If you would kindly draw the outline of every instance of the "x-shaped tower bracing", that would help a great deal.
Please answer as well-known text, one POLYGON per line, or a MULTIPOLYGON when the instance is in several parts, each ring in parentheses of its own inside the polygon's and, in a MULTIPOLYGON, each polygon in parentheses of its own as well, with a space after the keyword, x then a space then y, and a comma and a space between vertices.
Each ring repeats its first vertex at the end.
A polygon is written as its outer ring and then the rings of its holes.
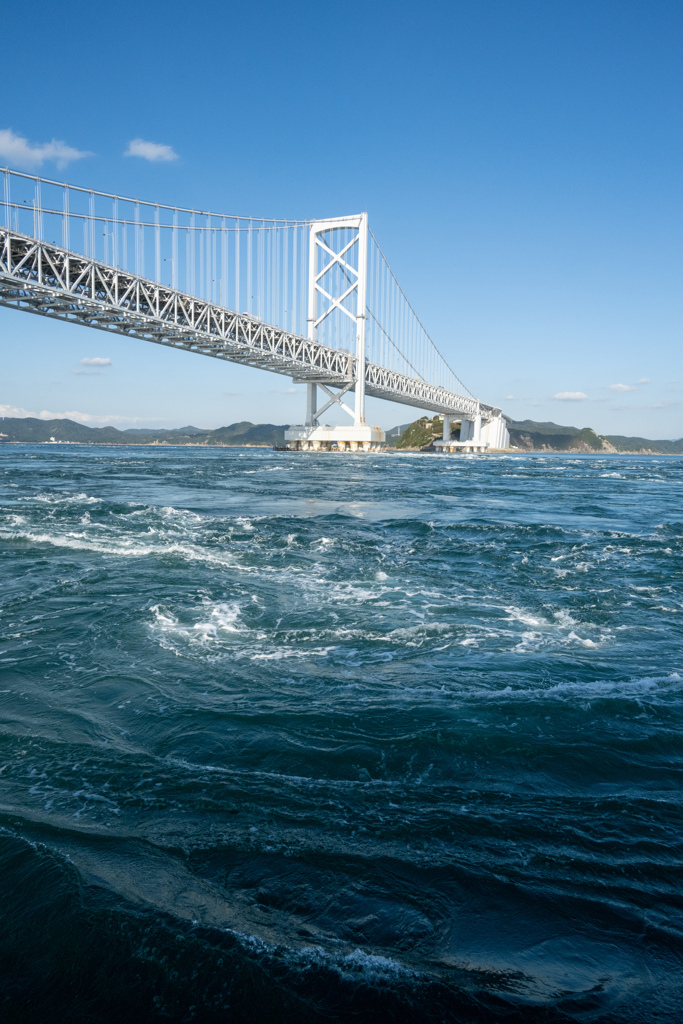
POLYGON ((308 336, 311 341, 318 341, 318 329, 323 322, 334 315, 347 317, 355 325, 355 353, 356 379, 347 384, 337 397, 331 392, 324 381, 316 382, 309 381, 307 388, 307 426, 316 426, 319 417, 335 402, 352 417, 356 426, 365 424, 365 342, 367 266, 368 218, 366 213, 355 216, 316 221, 310 226, 309 250, 308 336), (321 409, 317 410, 317 382, 321 385, 330 399, 321 409), (340 398, 355 387, 354 411, 350 409, 340 398), (355 309, 349 307, 355 297, 355 309), (341 248, 334 248, 335 239, 341 248), (320 312, 321 298, 323 307, 320 312))

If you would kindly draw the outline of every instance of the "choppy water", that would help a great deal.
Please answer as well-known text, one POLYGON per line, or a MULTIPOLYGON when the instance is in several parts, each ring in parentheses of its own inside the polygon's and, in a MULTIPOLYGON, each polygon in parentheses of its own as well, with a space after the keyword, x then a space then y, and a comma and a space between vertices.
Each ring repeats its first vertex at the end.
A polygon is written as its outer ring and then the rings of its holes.
POLYGON ((680 1021, 682 1000, 683 460, 658 457, 305 455, 255 451, 6 446, 0 448, 0 1008, 6 1021, 406 1022, 591 1021, 680 1021))

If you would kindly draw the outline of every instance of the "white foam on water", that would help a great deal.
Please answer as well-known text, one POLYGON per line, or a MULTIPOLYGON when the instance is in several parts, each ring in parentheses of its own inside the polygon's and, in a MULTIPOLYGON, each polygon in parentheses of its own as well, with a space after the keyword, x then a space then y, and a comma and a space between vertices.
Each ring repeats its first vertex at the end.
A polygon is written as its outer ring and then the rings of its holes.
POLYGON ((433 621, 427 621, 411 626, 399 627, 389 631, 386 635, 387 639, 391 640, 400 639, 412 643, 416 640, 424 639, 431 634, 439 635, 453 632, 454 626, 452 623, 433 621))
POLYGON ((336 648, 333 645, 325 647, 289 648, 281 647, 269 652, 258 651, 254 652, 244 652, 244 656, 248 657, 251 661, 277 661, 287 659, 298 659, 321 658, 325 657, 336 648))
POLYGON ((586 638, 579 637, 574 631, 571 631, 566 639, 575 641, 584 647, 589 648, 597 648, 599 645, 590 639, 586 638))
POLYGON ((578 624, 576 621, 565 609, 562 609, 553 611, 553 615, 558 624, 563 627, 572 627, 578 624))
POLYGON ((595 700, 616 699, 614 700, 634 699, 638 702, 657 699, 663 696, 678 695, 683 687, 683 677, 676 670, 667 675, 611 680, 565 681, 549 685, 540 684, 536 687, 521 687, 507 686, 500 691, 477 688, 459 693, 460 697, 467 700, 496 702, 502 700, 524 700, 543 701, 547 700, 572 701, 578 700, 582 702, 595 700))
POLYGON ((186 509, 178 509, 172 506, 164 506, 159 509, 159 513, 163 518, 172 520, 177 519, 183 524, 191 523, 195 524, 203 521, 203 517, 199 514, 193 511, 186 509))
POLYGON ((508 613, 508 621, 513 622, 519 622, 525 625, 538 626, 545 624, 543 620, 523 609, 513 606, 507 606, 503 609, 508 613))
POLYGON ((393 592, 393 588, 381 587, 377 587, 373 589, 355 584, 347 583, 333 585, 332 589, 331 587, 333 602, 347 602, 364 603, 370 601, 376 602, 378 598, 388 593, 393 592))
POLYGON ((359 976, 368 981, 374 981, 400 977, 407 979, 418 977, 418 973, 385 956, 367 953, 358 948, 347 954, 328 951, 321 946, 305 946, 299 949, 265 940, 258 936, 226 927, 225 932, 235 938, 245 950, 270 956, 279 956, 286 962, 300 968, 323 967, 336 973, 343 978, 358 980, 359 976))
MULTIPOLYGON (((165 543, 161 540, 155 544, 145 543, 136 538, 110 536, 105 539, 98 535, 89 536, 84 533, 68 532, 64 534, 36 533, 31 531, 4 530, 0 529, 0 535, 3 539, 25 541, 35 544, 47 544, 52 546, 76 550, 88 551, 96 554, 138 558, 153 556, 157 557, 178 556, 190 561, 197 561, 214 564, 233 569, 241 569, 235 557, 225 552, 218 554, 212 551, 181 543, 176 540, 165 543)), ((146 536, 158 535, 158 531, 150 527, 146 536)))
POLYGON ((187 647, 197 644, 206 645, 220 641, 225 635, 243 632, 243 627, 239 624, 240 608, 236 602, 212 604, 205 600, 200 608, 208 616, 192 623, 184 622, 176 615, 160 604, 152 605, 149 610, 154 617, 152 626, 157 628, 162 634, 183 641, 187 647))
POLYGON ((177 625, 178 621, 176 617, 161 606, 159 604, 151 606, 150 610, 155 617, 158 623, 163 626, 173 626, 177 625))
POLYGON ((211 639, 216 639, 221 632, 229 632, 234 633, 240 631, 237 623, 239 618, 240 610, 238 603, 220 603, 212 606, 210 610, 210 616, 208 620, 196 623, 193 628, 201 636, 203 643, 211 639))
POLYGON ((69 494, 51 494, 48 493, 31 496, 24 496, 17 499, 20 501, 31 502, 35 501, 47 504, 93 504, 103 502, 102 498, 86 495, 85 493, 69 494))

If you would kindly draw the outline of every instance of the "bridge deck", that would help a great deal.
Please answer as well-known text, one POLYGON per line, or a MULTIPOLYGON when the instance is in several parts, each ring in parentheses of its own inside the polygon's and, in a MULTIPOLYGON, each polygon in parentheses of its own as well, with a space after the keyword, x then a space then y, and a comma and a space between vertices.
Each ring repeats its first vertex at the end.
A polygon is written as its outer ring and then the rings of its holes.
MULTIPOLYGON (((5 228, 0 228, 0 301, 2 305, 259 368, 328 386, 343 387, 356 379, 356 360, 350 352, 323 345, 269 324, 249 314, 235 312, 111 266, 5 228)), ((443 414, 472 417, 479 411, 485 421, 497 415, 499 410, 420 379, 404 375, 366 361, 366 394, 443 414)))

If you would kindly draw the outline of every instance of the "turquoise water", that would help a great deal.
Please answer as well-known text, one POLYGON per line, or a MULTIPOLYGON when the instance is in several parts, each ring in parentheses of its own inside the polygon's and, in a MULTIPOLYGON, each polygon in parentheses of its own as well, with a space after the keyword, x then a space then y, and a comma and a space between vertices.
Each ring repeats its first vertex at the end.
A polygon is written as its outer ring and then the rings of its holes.
POLYGON ((6 1021, 574 1021, 647 1022, 681 1020, 683 683, 683 460, 665 457, 322 455, 239 449, 156 449, 5 445, 0 448, 0 1006, 6 1021))

